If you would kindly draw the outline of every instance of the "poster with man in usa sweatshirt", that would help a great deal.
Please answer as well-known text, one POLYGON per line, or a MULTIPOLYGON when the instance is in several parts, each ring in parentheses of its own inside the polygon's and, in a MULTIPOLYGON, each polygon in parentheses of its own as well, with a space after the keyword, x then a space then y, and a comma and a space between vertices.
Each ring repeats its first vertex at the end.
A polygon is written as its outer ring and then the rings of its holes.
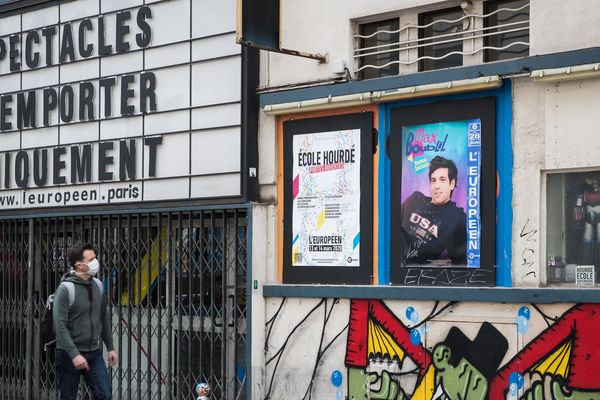
POLYGON ((471 120, 443 122, 402 127, 402 153, 401 198, 402 266, 417 265, 476 268, 480 268, 480 247, 481 241, 480 220, 481 122, 478 118, 471 120))

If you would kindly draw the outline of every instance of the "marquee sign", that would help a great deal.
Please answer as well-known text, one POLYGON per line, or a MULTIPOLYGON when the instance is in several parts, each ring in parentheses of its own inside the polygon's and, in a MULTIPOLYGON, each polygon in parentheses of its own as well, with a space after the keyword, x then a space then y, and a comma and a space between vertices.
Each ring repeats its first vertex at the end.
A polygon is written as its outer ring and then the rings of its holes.
POLYGON ((235 0, 212 2, 185 0, 158 1, 144 5, 142 1, 77 0, 0 18, 0 207, 4 209, 167 200, 201 199, 242 196, 244 179, 242 117, 242 50, 235 42, 235 0))

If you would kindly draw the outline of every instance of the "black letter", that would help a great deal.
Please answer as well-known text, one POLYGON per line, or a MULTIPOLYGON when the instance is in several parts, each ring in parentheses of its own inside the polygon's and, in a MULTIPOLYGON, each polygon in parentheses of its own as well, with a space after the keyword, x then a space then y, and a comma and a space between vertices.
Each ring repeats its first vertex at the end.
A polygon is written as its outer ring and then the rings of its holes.
POLYGON ((162 136, 152 137, 145 138, 144 143, 145 145, 149 146, 149 166, 148 177, 152 177, 156 176, 156 146, 162 143, 162 136))
POLYGON ((71 183, 74 184, 80 182, 91 182, 92 144, 83 144, 83 150, 80 157, 80 146, 71 146, 71 183))
POLYGON ((154 72, 146 72, 141 74, 140 75, 140 110, 142 113, 146 113, 147 100, 149 100, 149 107, 150 111, 156 111, 156 95, 155 91, 156 87, 156 80, 154 72))
POLYGON ((134 91, 129 89, 128 88, 129 84, 133 83, 135 79, 135 75, 123 75, 121 79, 121 115, 130 115, 134 113, 134 106, 127 105, 128 99, 134 97, 134 91))
POLYGON ((17 187, 24 188, 28 188, 29 174, 29 164, 28 153, 22 150, 17 153, 15 159, 15 180, 17 187))
POLYGON ((119 180, 126 180, 127 176, 131 179, 136 179, 136 143, 134 139, 130 139, 128 147, 126 140, 121 140, 120 143, 119 160, 120 158, 119 167, 119 180))
POLYGON ((12 102, 13 98, 12 94, 1 96, 0 101, 0 115, 1 113, 0 122, 0 130, 8 130, 12 129, 12 123, 7 121, 6 122, 6 117, 12 114, 12 107, 7 107, 7 103, 12 102))
POLYGON ((43 94, 43 125, 48 127, 49 123, 49 115, 50 111, 56 108, 58 101, 58 96, 54 88, 47 88, 49 89, 44 89, 43 94))
POLYGON ((6 45, 3 39, 0 39, 0 60, 4 59, 6 55, 6 45))
POLYGON ((149 25, 145 20, 148 18, 152 19, 152 14, 151 9, 147 6, 143 6, 138 10, 137 17, 137 23, 142 32, 136 35, 136 41, 138 46, 143 48, 148 46, 150 42, 151 38, 151 29, 149 25))
POLYGON ((112 94, 111 88, 116 84, 116 78, 112 77, 113 78, 105 78, 99 80, 99 84, 100 88, 104 88, 104 116, 107 117, 111 116, 112 112, 111 96, 112 94))
POLYGON ((94 85, 90 82, 82 82, 79 87, 79 120, 81 121, 85 119, 85 112, 87 107, 87 120, 93 120, 94 118, 93 100, 94 92, 94 85))
POLYGON ((99 17, 98 20, 98 43, 99 49, 98 51, 100 56, 108 55, 111 54, 112 50, 112 46, 110 45, 106 45, 105 42, 105 33, 104 35, 105 28, 104 21, 104 17, 99 17))
POLYGON ((112 180, 113 176, 112 172, 107 172, 106 169, 109 164, 113 164, 113 156, 107 156, 106 152, 113 149, 113 142, 100 142, 99 145, 98 175, 100 181, 108 180, 112 180))
POLYGON ((64 25, 61 43, 59 59, 61 63, 66 62, 66 56, 68 55, 71 61, 75 61, 75 52, 73 39, 72 32, 72 28, 70 22, 64 25))
POLYGON ((8 153, 5 153, 5 166, 4 170, 5 174, 4 179, 5 177, 5 183, 4 187, 6 188, 10 188, 11 186, 10 173, 10 153, 6 152, 8 153))
POLYGON ((64 160, 61 160, 61 156, 65 154, 66 151, 66 147, 58 147, 53 149, 53 184, 62 184, 66 183, 66 178, 60 174, 61 170, 64 169, 66 164, 64 160))
POLYGON ((46 48, 46 65, 49 66, 53 64, 52 59, 52 52, 53 48, 52 43, 52 38, 55 34, 57 29, 53 26, 51 26, 46 28, 42 29, 42 34, 45 38, 46 48))
POLYGON ((131 16, 130 11, 126 11, 117 13, 116 18, 116 52, 123 52, 128 51, 130 46, 128 42, 124 40, 125 35, 129 33, 130 30, 128 25, 124 24, 125 22, 129 20, 131 16))
POLYGON ((19 49, 15 46, 20 43, 21 38, 20 35, 12 35, 9 40, 10 48, 9 52, 10 64, 10 71, 12 72, 20 70, 20 55, 19 49))
POLYGON ((62 122, 71 122, 73 118, 74 112, 74 104, 73 106, 74 98, 74 93, 72 88, 70 85, 66 85, 61 88, 60 99, 60 114, 62 122))
POLYGON ((27 101, 25 101, 25 93, 21 92, 17 94, 17 125, 20 130, 23 127, 36 127, 36 95, 35 91, 28 91, 27 94, 27 101))
POLYGON ((78 44, 79 52, 82 58, 90 57, 93 51, 93 45, 89 44, 85 45, 85 30, 92 31, 92 24, 90 20, 86 18, 80 22, 78 30, 78 44))
POLYGON ((33 173, 35 185, 39 187, 45 185, 47 181, 47 169, 48 149, 41 149, 42 160, 40 165, 40 149, 34 149, 34 169, 33 173))
POLYGON ((34 30, 27 33, 26 40, 26 56, 25 58, 27 66, 32 69, 37 67, 39 63, 39 52, 32 52, 33 43, 39 44, 39 34, 34 30))

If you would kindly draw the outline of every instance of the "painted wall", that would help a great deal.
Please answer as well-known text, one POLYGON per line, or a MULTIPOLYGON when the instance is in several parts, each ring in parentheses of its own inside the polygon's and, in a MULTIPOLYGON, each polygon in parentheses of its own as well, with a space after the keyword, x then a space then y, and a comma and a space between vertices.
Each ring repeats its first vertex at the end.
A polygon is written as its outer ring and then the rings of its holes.
POLYGON ((457 399, 580 399, 600 399, 600 349, 597 345, 600 335, 595 327, 600 317, 600 306, 589 304, 565 304, 549 305, 386 301, 374 300, 271 298, 267 300, 264 344, 266 363, 264 391, 256 398, 275 399, 457 399))

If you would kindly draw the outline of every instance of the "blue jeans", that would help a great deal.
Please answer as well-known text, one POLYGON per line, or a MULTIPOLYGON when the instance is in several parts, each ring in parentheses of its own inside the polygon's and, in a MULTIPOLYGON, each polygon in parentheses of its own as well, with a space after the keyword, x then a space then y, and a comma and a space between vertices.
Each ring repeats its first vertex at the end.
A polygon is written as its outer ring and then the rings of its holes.
POLYGON ((92 352, 81 352, 81 355, 86 359, 89 366, 89 370, 79 370, 75 368, 70 357, 67 352, 61 349, 56 349, 55 356, 55 367, 60 388, 61 396, 61 400, 76 400, 81 374, 83 376, 95 400, 111 400, 111 394, 110 384, 106 366, 100 349, 92 352))

